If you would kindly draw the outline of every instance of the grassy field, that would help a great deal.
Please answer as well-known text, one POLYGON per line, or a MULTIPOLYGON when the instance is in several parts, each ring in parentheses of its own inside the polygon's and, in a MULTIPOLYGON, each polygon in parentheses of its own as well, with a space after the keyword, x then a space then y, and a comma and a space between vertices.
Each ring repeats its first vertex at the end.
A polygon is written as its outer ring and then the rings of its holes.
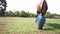
POLYGON ((28 18, 16 17, 0 17, 0 34, 59 34, 60 32, 60 19, 46 19, 46 22, 43 28, 43 30, 38 30, 37 27, 37 23, 35 23, 35 18, 28 18))

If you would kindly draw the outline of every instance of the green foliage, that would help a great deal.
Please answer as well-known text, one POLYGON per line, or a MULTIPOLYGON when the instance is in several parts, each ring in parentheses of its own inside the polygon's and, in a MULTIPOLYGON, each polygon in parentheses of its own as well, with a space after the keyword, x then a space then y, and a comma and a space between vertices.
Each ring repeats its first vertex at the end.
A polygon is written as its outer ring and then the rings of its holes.
POLYGON ((50 12, 46 12, 45 18, 46 17, 47 18, 59 18, 60 16, 57 14, 51 14, 50 12), (55 17, 55 16, 56 16, 57 17, 55 17))
POLYGON ((6 10, 7 4, 6 0, 0 0, 0 16, 5 16, 5 10, 6 10), (2 7, 2 6, 4 6, 2 7), (4 8, 3 7, 4 7, 4 8))
POLYGON ((36 17, 36 14, 30 13, 30 17, 36 17))
POLYGON ((5 11, 5 16, 16 17, 36 17, 36 14, 30 13, 28 12, 30 11, 26 12, 24 10, 20 11, 16 11, 12 12, 11 10, 6 12, 5 11))
POLYGON ((15 11, 14 14, 16 17, 20 17, 20 12, 19 11, 15 11))
POLYGON ((46 12, 46 18, 50 18, 51 16, 50 12, 46 12))
POLYGON ((29 15, 29 13, 28 13, 23 10, 22 9, 20 16, 23 17, 28 17, 29 15))
MULTIPOLYGON (((20 11, 10 11, 12 10, 5 12, 5 16, 16 17, 36 17, 36 14, 30 13, 28 12, 30 11, 26 12, 24 10, 20 11)), ((51 14, 50 12, 46 12, 45 17, 48 18, 59 18, 60 16, 60 15, 56 14, 51 14)))
POLYGON ((5 12, 5 16, 10 16, 11 17, 12 16, 13 18, 14 14, 11 10, 9 12, 5 12))

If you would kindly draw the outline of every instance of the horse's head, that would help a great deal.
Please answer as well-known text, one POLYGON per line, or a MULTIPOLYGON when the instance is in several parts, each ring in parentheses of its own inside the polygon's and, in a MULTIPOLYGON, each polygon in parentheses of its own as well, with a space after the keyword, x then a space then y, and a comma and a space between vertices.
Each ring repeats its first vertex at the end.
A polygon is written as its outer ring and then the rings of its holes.
POLYGON ((45 0, 41 0, 41 2, 37 4, 37 14, 40 14, 40 12, 43 14, 45 14, 48 8, 47 3, 45 0))

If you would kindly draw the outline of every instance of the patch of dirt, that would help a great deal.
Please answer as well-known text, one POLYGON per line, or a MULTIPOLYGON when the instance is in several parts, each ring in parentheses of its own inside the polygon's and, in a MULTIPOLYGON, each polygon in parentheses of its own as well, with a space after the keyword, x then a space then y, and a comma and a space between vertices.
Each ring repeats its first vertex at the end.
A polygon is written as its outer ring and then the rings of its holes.
POLYGON ((6 24, 0 23, 0 34, 4 34, 4 28, 6 24))

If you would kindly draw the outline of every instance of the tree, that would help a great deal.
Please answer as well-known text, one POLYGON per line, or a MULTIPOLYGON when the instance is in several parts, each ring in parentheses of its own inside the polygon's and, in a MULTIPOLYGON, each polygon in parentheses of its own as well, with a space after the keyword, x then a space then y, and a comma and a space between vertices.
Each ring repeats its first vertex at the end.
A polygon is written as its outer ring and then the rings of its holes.
POLYGON ((46 16, 45 14, 46 18, 50 18, 51 17, 50 14, 51 16, 50 12, 46 12, 46 16))
POLYGON ((20 17, 20 12, 19 11, 15 11, 14 14, 15 16, 20 17))
POLYGON ((5 11, 7 6, 6 0, 0 0, 0 16, 4 16, 5 15, 5 11))
POLYGON ((36 14, 30 13, 30 17, 36 17, 36 14))
POLYGON ((11 17, 12 15, 13 17, 13 12, 10 10, 7 15, 11 17))
POLYGON ((21 17, 28 17, 28 13, 23 10, 22 10, 20 14, 21 17))

